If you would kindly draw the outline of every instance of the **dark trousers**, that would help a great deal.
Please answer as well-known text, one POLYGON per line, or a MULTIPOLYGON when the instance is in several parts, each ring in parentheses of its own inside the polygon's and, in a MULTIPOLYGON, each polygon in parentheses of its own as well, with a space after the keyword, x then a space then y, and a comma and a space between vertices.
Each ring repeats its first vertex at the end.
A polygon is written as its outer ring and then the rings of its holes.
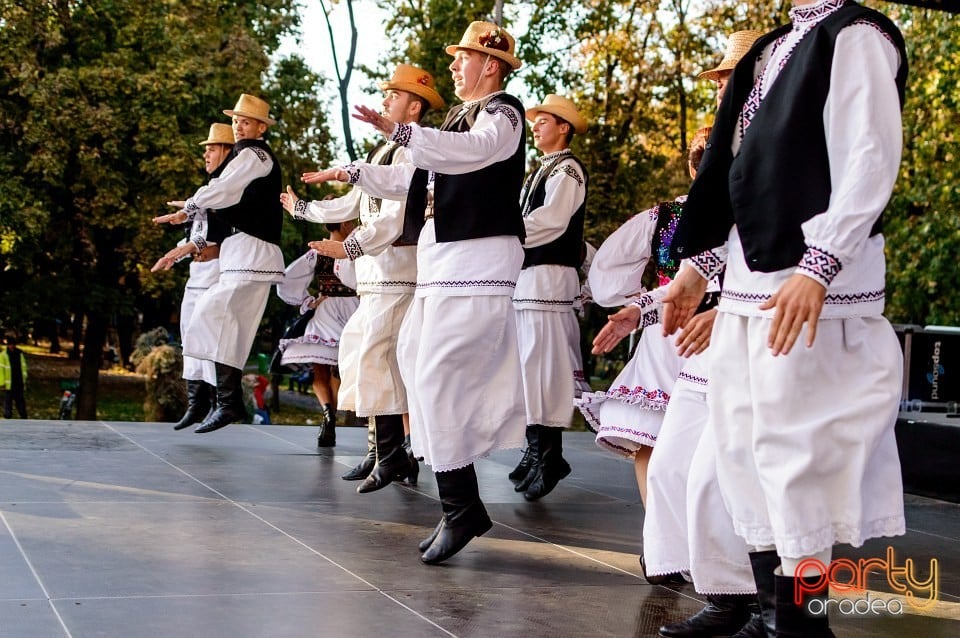
POLYGON ((21 419, 28 419, 26 410, 24 392, 22 388, 20 390, 12 389, 4 391, 4 405, 3 412, 4 418, 8 419, 12 418, 13 408, 15 402, 17 410, 21 419))

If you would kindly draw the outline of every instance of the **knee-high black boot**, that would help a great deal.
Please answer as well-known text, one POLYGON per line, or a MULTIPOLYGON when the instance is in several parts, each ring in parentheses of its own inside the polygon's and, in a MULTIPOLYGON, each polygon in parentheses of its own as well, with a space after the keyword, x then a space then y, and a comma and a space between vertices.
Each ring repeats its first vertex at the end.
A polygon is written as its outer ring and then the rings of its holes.
POLYGON ((524 498, 529 501, 537 500, 548 494, 555 488, 559 481, 569 475, 571 468, 562 455, 562 428, 541 426, 539 434, 539 453, 540 459, 537 469, 537 473, 524 493, 524 498))
POLYGON ((242 370, 222 364, 216 362, 217 390, 218 406, 214 412, 202 422, 196 433, 206 433, 211 432, 236 422, 244 421, 248 416, 243 402, 241 382, 242 370))
POLYGON ((341 476, 342 480, 363 480, 372 472, 376 459, 375 433, 373 420, 368 420, 368 452, 356 466, 341 476))
POLYGON ((181 418, 173 427, 174 430, 180 430, 202 421, 206 418, 210 410, 210 397, 207 384, 202 381, 194 380, 187 380, 187 407, 185 413, 181 418))
POLYGON ((475 468, 472 464, 466 467, 450 471, 436 473, 439 494, 443 511, 443 517, 436 537, 420 558, 425 564, 437 564, 451 557, 461 550, 471 540, 484 534, 492 527, 492 523, 479 496, 479 490, 475 468))
POLYGON ((404 436, 403 447, 407 454, 410 466, 410 470, 405 479, 409 485, 416 485, 418 480, 419 470, 419 465, 417 459, 412 450, 412 445, 409 434, 404 436))
POLYGON ((834 638, 834 634, 829 628, 827 609, 828 592, 825 584, 822 592, 811 592, 823 580, 823 576, 796 578, 788 576, 775 575, 776 610, 775 615, 776 638, 834 638), (800 603, 796 602, 795 589, 802 582, 806 585, 805 590, 800 596, 800 603))
POLYGON ((373 417, 375 430, 376 462, 370 474, 357 489, 358 493, 367 493, 381 489, 395 480, 406 478, 411 472, 411 467, 407 453, 403 446, 404 437, 402 415, 381 415, 373 417))
POLYGON ((734 634, 734 638, 775 638, 775 622, 776 608, 775 585, 775 570, 780 566, 780 559, 775 550, 757 552, 750 552, 749 556, 756 586, 758 591, 757 596, 758 610, 753 612, 749 620, 740 631, 734 634))
POLYGON ((707 595, 707 605, 696 614, 684 621, 663 626, 659 630, 659 636, 678 638, 710 638, 716 636, 727 636, 743 627, 750 617, 752 608, 755 604, 756 597, 751 594, 741 595, 719 594, 707 595))
POLYGON ((323 420, 318 434, 317 447, 334 447, 336 443, 336 436, 335 432, 336 422, 336 409, 330 404, 322 404, 323 420))

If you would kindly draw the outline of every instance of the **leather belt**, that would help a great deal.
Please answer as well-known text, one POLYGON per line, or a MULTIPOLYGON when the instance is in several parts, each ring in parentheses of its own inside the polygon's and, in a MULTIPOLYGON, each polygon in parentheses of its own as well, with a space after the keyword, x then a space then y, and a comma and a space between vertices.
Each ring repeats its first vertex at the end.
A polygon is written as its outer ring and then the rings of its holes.
POLYGON ((220 258, 219 257, 220 249, 220 245, 209 245, 193 256, 193 259, 198 262, 204 262, 220 258))

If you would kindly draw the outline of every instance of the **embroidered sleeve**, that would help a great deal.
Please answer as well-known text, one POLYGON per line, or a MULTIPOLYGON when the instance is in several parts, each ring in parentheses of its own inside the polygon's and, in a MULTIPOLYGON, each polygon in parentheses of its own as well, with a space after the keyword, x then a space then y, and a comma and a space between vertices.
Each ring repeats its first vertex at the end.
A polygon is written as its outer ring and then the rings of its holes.
POLYGON ((305 199, 298 199, 294 206, 293 217, 297 220, 302 220, 306 219, 305 214, 307 209, 308 203, 305 199))
POLYGON ((340 168, 347 173, 348 177, 348 183, 352 185, 356 185, 360 180, 360 168, 356 163, 352 163, 340 168))
POLYGON ((662 304, 655 294, 645 293, 636 298, 631 304, 637 306, 641 312, 638 328, 644 328, 655 324, 660 323, 660 313, 662 308, 662 304))
POLYGON ((717 249, 705 251, 684 261, 694 268, 703 278, 709 280, 719 275, 725 269, 726 261, 726 256, 725 251, 717 249))
POLYGON ((564 163, 553 170, 549 176, 549 177, 553 177, 557 175, 565 175, 573 179, 580 186, 582 186, 584 182, 582 175, 580 173, 575 167, 568 163, 564 163))
POLYGON ((516 111, 508 105, 494 101, 488 103, 484 110, 491 115, 502 115, 508 119, 515 131, 519 123, 519 117, 516 111))
POLYGON ((206 238, 201 235, 193 235, 190 241, 197 247, 198 251, 204 250, 208 245, 206 238))
POLYGON ((364 252, 359 242, 355 236, 351 235, 343 243, 344 250, 346 250, 347 258, 353 261, 364 255, 364 252))
POLYGON ((389 139, 401 146, 407 147, 410 142, 412 134, 412 128, 409 124, 403 123, 397 123, 394 130, 389 139))
POLYGON ((824 250, 819 249, 811 246, 807 248, 799 265, 797 271, 818 281, 826 287, 830 287, 829 286, 842 269, 842 263, 837 257, 824 250))
POLYGON ((193 221, 196 217, 202 210, 196 203, 193 198, 189 198, 186 202, 183 210, 187 215, 188 221, 193 221))

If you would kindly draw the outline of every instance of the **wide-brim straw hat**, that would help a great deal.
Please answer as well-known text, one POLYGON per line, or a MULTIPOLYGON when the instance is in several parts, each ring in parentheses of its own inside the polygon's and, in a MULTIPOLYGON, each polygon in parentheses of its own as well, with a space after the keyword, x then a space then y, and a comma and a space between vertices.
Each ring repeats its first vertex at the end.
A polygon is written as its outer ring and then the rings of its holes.
POLYGON ((425 99, 433 109, 438 109, 444 106, 444 101, 436 90, 433 76, 424 70, 408 64, 399 64, 390 80, 378 84, 383 91, 392 90, 406 91, 425 99))
POLYGON ((445 50, 447 54, 454 55, 458 49, 465 49, 490 55, 506 62, 515 70, 520 68, 522 63, 515 55, 515 40, 505 29, 491 22, 474 21, 468 27, 464 33, 459 44, 447 46, 445 50))
POLYGON ((210 128, 207 139, 199 143, 201 145, 220 144, 227 145, 231 145, 235 144, 235 138, 231 125, 220 123, 213 123, 210 128))
POLYGON ((712 69, 701 72, 698 77, 709 80, 717 80, 722 72, 727 71, 732 71, 741 58, 748 52, 757 39, 763 35, 763 32, 755 30, 743 30, 732 33, 728 38, 726 49, 724 56, 718 66, 712 69))
POLYGON ((549 113, 566 121, 573 127, 575 133, 580 134, 587 132, 588 125, 586 121, 579 113, 572 101, 564 97, 554 94, 548 94, 542 104, 530 108, 525 111, 526 119, 533 122, 539 112, 544 112, 549 113))
POLYGON ((242 94, 233 110, 224 110, 223 113, 231 117, 235 115, 254 119, 265 123, 268 125, 274 125, 277 121, 269 117, 269 106, 267 102, 257 97, 247 94, 242 94))

